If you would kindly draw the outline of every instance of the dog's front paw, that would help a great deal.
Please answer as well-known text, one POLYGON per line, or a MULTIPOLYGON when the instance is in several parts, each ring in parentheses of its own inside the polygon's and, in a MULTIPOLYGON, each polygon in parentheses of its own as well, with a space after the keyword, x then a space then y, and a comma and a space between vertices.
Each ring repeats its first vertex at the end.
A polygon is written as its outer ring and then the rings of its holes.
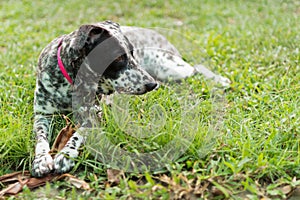
POLYGON ((31 174, 35 177, 41 177, 45 175, 50 173, 54 168, 53 167, 53 160, 50 154, 40 154, 36 156, 32 164, 32 169, 31 174))
POLYGON ((56 155, 54 159, 54 165, 55 173, 64 173, 70 171, 75 164, 74 159, 75 158, 78 156, 78 151, 73 149, 67 149, 69 150, 64 149, 56 155))

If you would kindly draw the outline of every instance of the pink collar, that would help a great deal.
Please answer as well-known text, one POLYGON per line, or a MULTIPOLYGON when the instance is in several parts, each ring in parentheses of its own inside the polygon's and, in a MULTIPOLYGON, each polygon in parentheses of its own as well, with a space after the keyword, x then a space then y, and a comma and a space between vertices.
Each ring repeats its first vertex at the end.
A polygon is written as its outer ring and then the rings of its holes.
POLYGON ((63 38, 61 38, 58 45, 57 56, 58 64, 61 71, 64 76, 68 81, 71 85, 73 85, 73 81, 72 80, 68 74, 65 68, 61 59, 60 53, 61 55, 61 50, 63 38))

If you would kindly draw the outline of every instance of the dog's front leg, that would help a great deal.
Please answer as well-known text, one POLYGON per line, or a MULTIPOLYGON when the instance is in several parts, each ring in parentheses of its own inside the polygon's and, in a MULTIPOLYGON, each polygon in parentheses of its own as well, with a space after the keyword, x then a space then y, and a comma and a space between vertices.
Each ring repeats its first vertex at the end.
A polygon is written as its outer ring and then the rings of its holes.
MULTIPOLYGON (((93 80, 86 84, 77 84, 80 86, 74 87, 74 91, 72 100, 73 102, 73 115, 76 121, 81 127, 74 133, 65 146, 54 158, 54 168, 56 173, 64 173, 70 171, 75 164, 74 160, 79 154, 78 150, 81 145, 84 141, 88 133, 89 128, 92 127, 95 122, 96 117, 98 110, 94 107, 96 90, 99 82, 93 81, 97 78, 92 79, 86 78, 86 80, 93 80)), ((80 82, 80 76, 78 76, 76 81, 80 82)))
POLYGON ((32 164, 32 170, 31 172, 33 176, 37 177, 41 177, 49 173, 54 169, 53 164, 53 160, 50 154, 49 153, 50 149, 49 144, 49 138, 51 137, 49 128, 51 120, 51 116, 49 116, 41 114, 37 114, 35 115, 34 124, 34 131, 36 135, 36 141, 35 156, 34 160, 32 164))
POLYGON ((75 163, 74 159, 78 157, 79 152, 78 150, 81 145, 85 140, 91 129, 91 127, 93 127, 97 126, 98 119, 97 116, 97 109, 94 107, 81 107, 77 113, 73 113, 75 114, 78 121, 81 126, 72 136, 68 141, 62 150, 55 156, 54 161, 54 168, 56 173, 64 173, 70 171, 75 164, 75 163))
POLYGON ((78 131, 74 133, 65 146, 55 157, 54 160, 54 168, 56 173, 64 173, 70 171, 75 164, 74 158, 78 157, 78 150, 84 140, 84 137, 78 133, 78 131))

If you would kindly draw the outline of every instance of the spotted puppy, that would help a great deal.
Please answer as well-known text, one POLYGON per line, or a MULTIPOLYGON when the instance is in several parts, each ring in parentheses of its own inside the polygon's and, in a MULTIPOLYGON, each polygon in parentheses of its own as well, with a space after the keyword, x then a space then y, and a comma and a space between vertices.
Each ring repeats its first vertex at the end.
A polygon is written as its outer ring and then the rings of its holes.
POLYGON ((53 114, 58 113, 67 113, 77 108, 79 115, 80 123, 82 127, 90 127, 89 122, 84 117, 86 113, 92 110, 95 96, 103 94, 108 95, 114 92, 139 95, 153 90, 159 86, 156 80, 166 80, 171 79, 176 80, 188 77, 200 72, 205 76, 209 78, 213 78, 223 85, 227 85, 229 81, 226 78, 216 75, 202 66, 192 67, 189 64, 182 60, 176 48, 171 44, 161 35, 151 30, 131 27, 121 27, 116 23, 109 21, 99 23, 79 26, 79 29, 69 34, 54 39, 51 43, 46 46, 40 55, 38 65, 34 104, 34 131, 36 135, 36 141, 35 156, 32 166, 32 176, 41 177, 53 171, 57 173, 63 173, 69 171, 74 165, 74 160, 78 155, 78 149, 85 139, 79 132, 75 132, 63 149, 53 159, 48 153, 50 149, 49 142, 51 138, 50 125, 53 114))

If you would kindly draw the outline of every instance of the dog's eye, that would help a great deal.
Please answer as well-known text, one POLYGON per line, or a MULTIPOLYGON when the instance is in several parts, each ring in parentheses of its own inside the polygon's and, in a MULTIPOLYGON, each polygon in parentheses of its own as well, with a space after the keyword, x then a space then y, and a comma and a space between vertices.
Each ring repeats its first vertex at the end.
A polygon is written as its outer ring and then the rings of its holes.
POLYGON ((128 61, 126 56, 122 55, 123 56, 119 56, 117 59, 116 58, 113 62, 109 67, 109 69, 115 72, 119 71, 127 67, 128 61))
POLYGON ((121 55, 123 56, 119 56, 115 61, 116 62, 124 62, 125 60, 125 56, 121 55))
POLYGON ((125 66, 123 65, 127 66, 128 60, 126 55, 121 55, 123 56, 120 56, 116 59, 114 60, 113 64, 116 65, 121 65, 125 66))

